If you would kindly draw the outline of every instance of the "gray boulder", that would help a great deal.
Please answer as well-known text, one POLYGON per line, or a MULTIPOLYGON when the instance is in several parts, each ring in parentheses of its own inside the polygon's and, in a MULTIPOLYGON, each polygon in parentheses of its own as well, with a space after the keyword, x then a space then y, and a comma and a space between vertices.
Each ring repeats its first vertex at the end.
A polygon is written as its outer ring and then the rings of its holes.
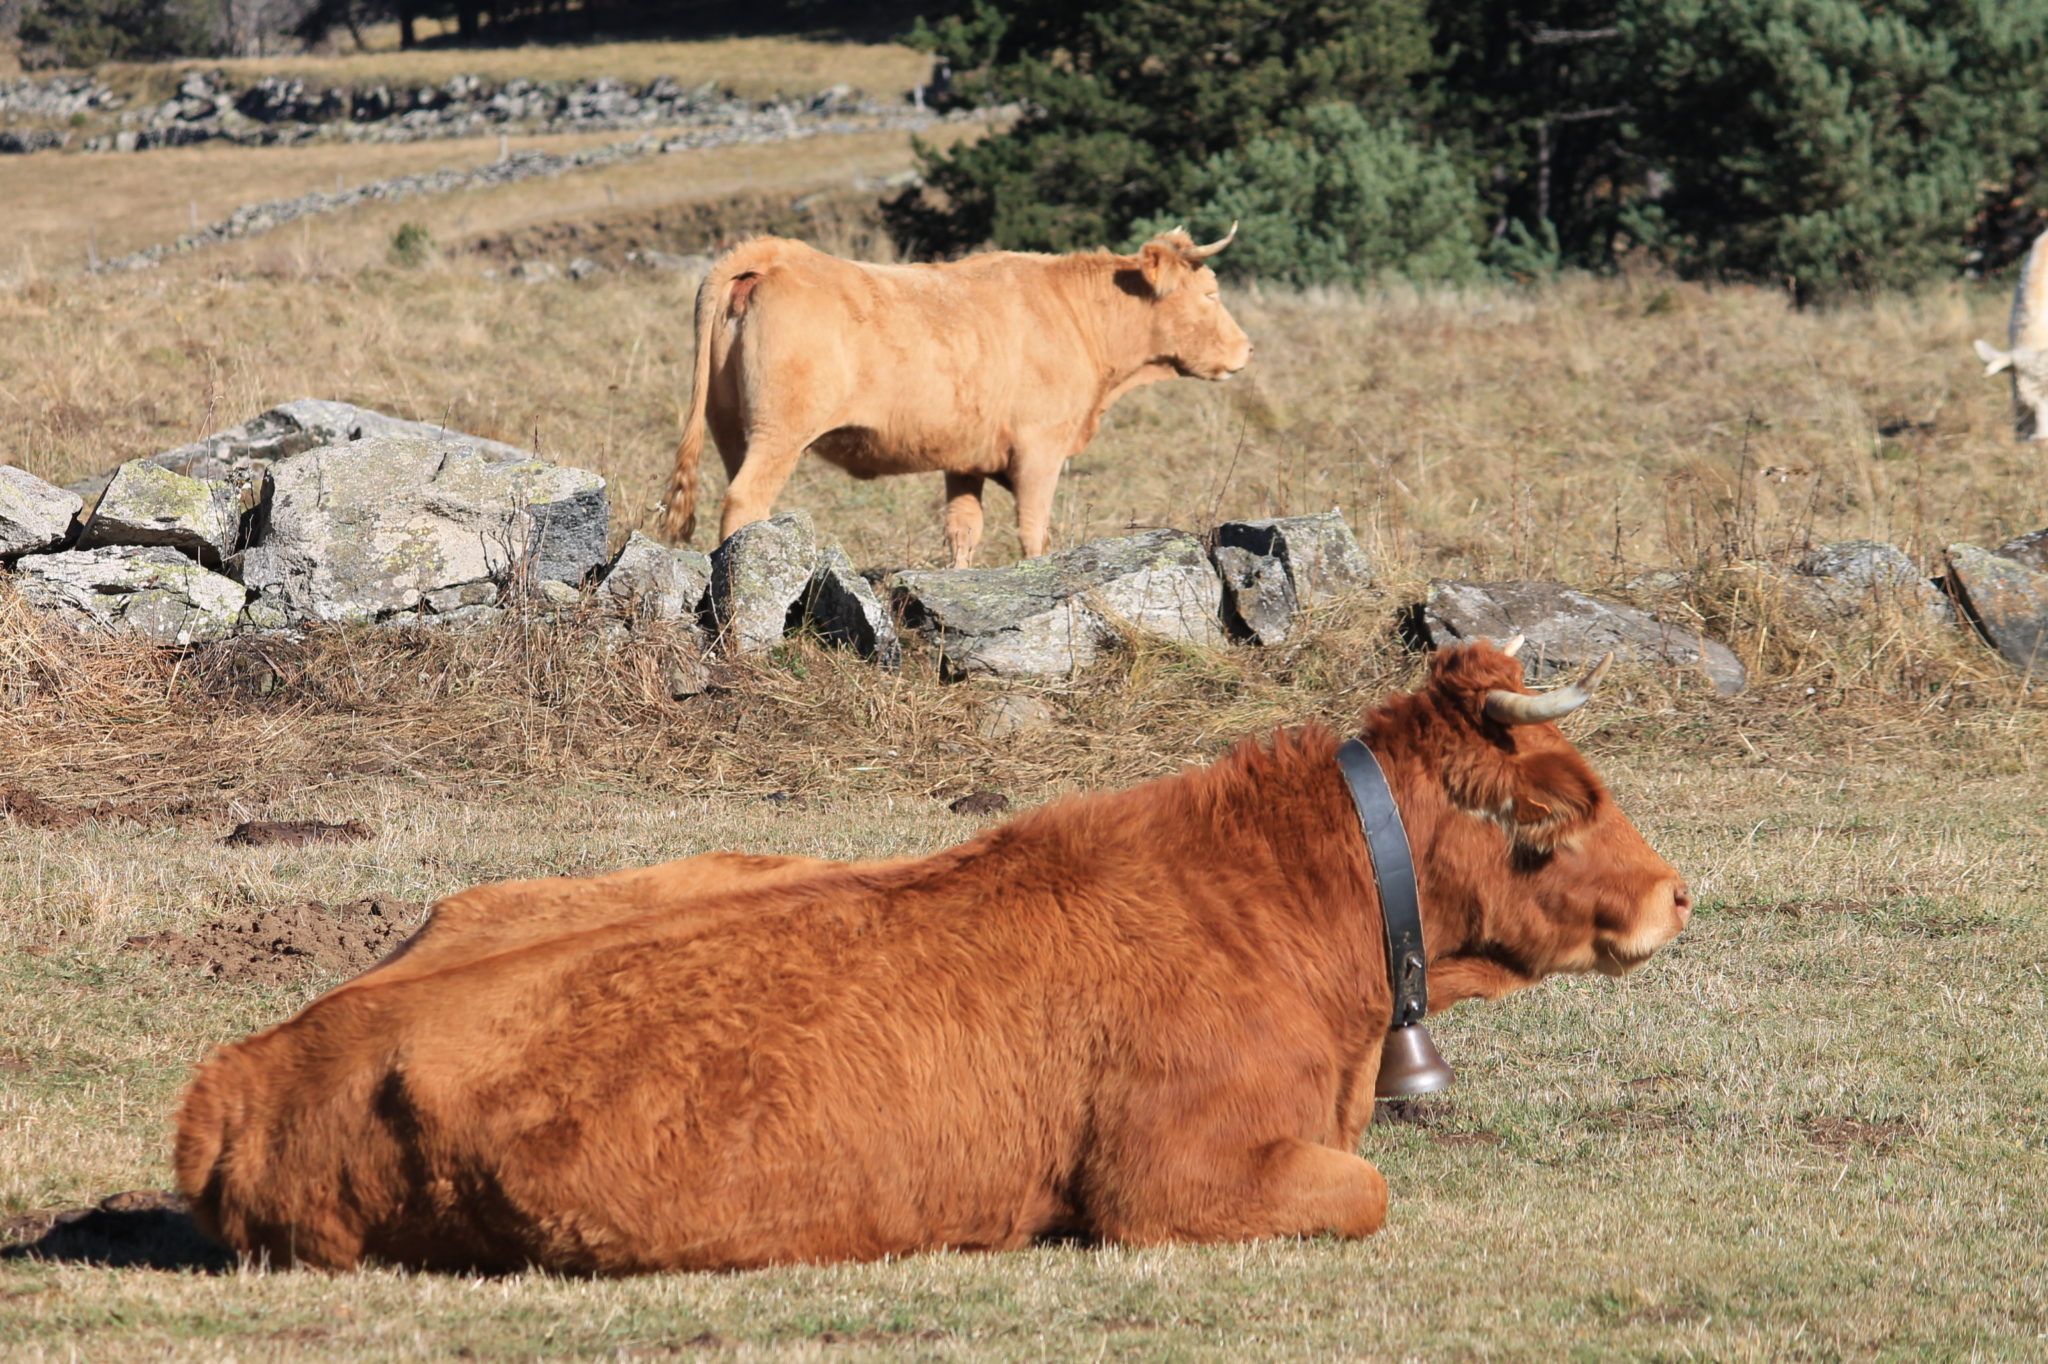
POLYGON ((235 628, 248 594, 242 585, 202 567, 175 549, 161 546, 108 546, 28 557, 17 564, 15 579, 20 595, 31 604, 61 613, 82 628, 101 627, 171 644, 197 643, 224 637, 235 628))
POLYGON ((1039 677, 1065 675, 1094 661, 1102 647, 1126 631, 1204 646, 1225 642, 1218 618, 1222 586, 1198 539, 1181 531, 1159 530, 1132 537, 1094 541, 1063 552, 1000 568, 904 572, 895 576, 893 590, 907 622, 931 635, 939 650, 944 671, 951 676, 1039 677))
POLYGON ((1219 548, 1239 548, 1253 555, 1278 559, 1284 566, 1300 609, 1311 610, 1327 601, 1372 584, 1372 570, 1343 516, 1334 511, 1312 515, 1226 523, 1215 530, 1214 543, 1219 548))
POLYGON ((711 577, 711 557, 698 551, 671 549, 636 530, 606 570, 597 590, 598 596, 638 619, 669 621, 697 620, 711 577))
POLYGON ((68 541, 76 529, 76 516, 84 503, 78 495, 47 483, 13 465, 0 465, 0 559, 57 549, 68 541))
POLYGON ((1283 561, 1273 556, 1257 555, 1237 546, 1220 546, 1211 555, 1222 585, 1222 617, 1232 637, 1267 646, 1282 644, 1289 636, 1298 604, 1294 588, 1283 561))
POLYGON ((146 460, 136 460, 118 467, 80 537, 81 549, 113 545, 160 545, 182 550, 210 568, 219 568, 238 548, 242 492, 237 482, 204 480, 176 473, 146 460))
POLYGON ((1819 545, 1795 565, 1786 585, 1794 600, 1811 613, 1825 618, 1847 619, 1889 606, 1943 620, 1953 616, 1947 599, 1905 553, 1893 545, 1875 541, 1859 540, 1819 545))
POLYGON ((710 611, 723 647, 737 653, 759 652, 774 648, 800 613, 802 601, 821 562, 814 525, 807 512, 792 511, 741 527, 711 554, 710 611))
POLYGON ((1527 638, 1520 654, 1531 682, 1573 675, 1611 650, 1620 661, 1658 663, 1701 671, 1721 695, 1736 695, 1746 684, 1746 672, 1727 646, 1623 604, 1601 601, 1557 583, 1521 581, 1485 583, 1439 580, 1432 582, 1422 616, 1432 643, 1438 647, 1484 638, 1497 642, 1519 633, 1527 638))
POLYGON ((374 621, 402 611, 452 612, 462 607, 492 604, 508 586, 540 591, 546 583, 577 585, 605 563, 607 508, 604 480, 589 471, 547 464, 530 456, 508 457, 465 439, 374 436, 281 459, 270 471, 272 494, 253 547, 243 557, 244 582, 297 621, 374 621))
POLYGON ((1963 607, 1987 640, 2009 662, 2025 671, 2048 673, 2048 575, 2016 560, 1994 555, 1972 544, 1950 545, 1946 552, 1953 582, 1963 607))
POLYGON ((827 547, 804 595, 805 617, 822 638, 854 649, 859 655, 891 670, 899 668, 903 651, 889 612, 865 577, 856 572, 844 553, 836 547, 827 547))

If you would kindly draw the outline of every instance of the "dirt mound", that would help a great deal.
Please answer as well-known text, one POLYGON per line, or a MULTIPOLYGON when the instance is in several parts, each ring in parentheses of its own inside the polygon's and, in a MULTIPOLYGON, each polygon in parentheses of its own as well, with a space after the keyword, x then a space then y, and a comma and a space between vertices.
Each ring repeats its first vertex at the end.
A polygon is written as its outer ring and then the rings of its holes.
POLYGON ((118 1267, 219 1271, 232 1267, 235 1257, 203 1236, 187 1214, 183 1200, 169 1191, 141 1190, 112 1194, 93 1207, 33 1212, 0 1219, 0 1260, 27 1259, 118 1267))
POLYGON ((254 983, 286 983, 317 970, 350 977, 377 963, 415 930, 425 906, 421 903, 376 899, 331 908, 318 901, 223 919, 187 935, 167 931, 130 938, 127 947, 157 951, 173 966, 191 968, 225 980, 254 983))
POLYGON ((101 801, 94 805, 65 805, 53 802, 26 787, 0 787, 0 814, 22 827, 47 830, 65 830, 90 821, 126 820, 143 824, 170 822, 181 823, 212 816, 213 808, 189 799, 154 802, 129 801, 117 802, 101 801))
POLYGON ((274 845, 297 846, 318 842, 354 842, 368 840, 373 832, 364 822, 352 820, 341 824, 316 821, 276 821, 254 820, 239 824, 223 841, 229 846, 265 846, 274 845))

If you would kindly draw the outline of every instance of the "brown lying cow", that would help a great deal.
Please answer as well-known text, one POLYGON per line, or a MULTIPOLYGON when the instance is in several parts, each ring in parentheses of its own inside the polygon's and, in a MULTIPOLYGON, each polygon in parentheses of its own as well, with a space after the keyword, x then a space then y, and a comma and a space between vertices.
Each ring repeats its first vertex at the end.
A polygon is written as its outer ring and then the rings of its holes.
MULTIPOLYGON (((407 950, 208 1062, 185 1097, 177 1135, 176 1176, 202 1226, 242 1252, 330 1268, 373 1258, 419 1267, 616 1273, 862 1259, 942 1248, 1008 1248, 1058 1233, 1128 1243, 1375 1232, 1387 1209, 1382 1175, 1352 1152, 1367 1121, 1392 999, 1373 871, 1328 729, 1312 726, 1241 745, 1215 766, 1129 790, 1055 803, 930 857, 867 864, 713 855, 598 878, 498 884, 445 899, 407 950)), ((1556 971, 1627 972, 1681 931, 1691 902, 1676 872, 1650 849, 1546 715, 1584 698, 1527 695, 1513 659, 1481 643, 1438 654, 1422 691, 1393 696, 1365 717, 1363 736, 1384 762, 1416 855, 1434 1006, 1506 993, 1556 971)))
POLYGON ((1045 554, 1054 487, 1064 462, 1088 445, 1109 405, 1135 387, 1175 376, 1222 379, 1248 363, 1252 344, 1221 304, 1214 273, 1203 263, 1231 238, 1203 247, 1178 230, 1155 237, 1135 255, 989 253, 943 264, 884 266, 843 261, 795 241, 763 237, 736 247, 716 261, 700 287, 696 308, 697 346, 691 405, 670 488, 665 528, 671 540, 692 536, 702 442, 708 424, 729 476, 720 537, 767 516, 805 448, 860 478, 931 470, 946 474, 945 538, 954 566, 970 564, 981 535, 983 482, 992 477, 1015 494, 1021 547, 1028 557, 1045 554))

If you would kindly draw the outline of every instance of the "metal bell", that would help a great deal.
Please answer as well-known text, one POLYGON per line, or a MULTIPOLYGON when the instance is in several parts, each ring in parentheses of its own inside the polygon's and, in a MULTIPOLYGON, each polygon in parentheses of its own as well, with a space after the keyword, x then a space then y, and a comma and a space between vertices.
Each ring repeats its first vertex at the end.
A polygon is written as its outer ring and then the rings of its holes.
POLYGON ((1435 1047, 1425 1026, 1418 1023, 1389 1031, 1384 1045, 1375 1088, 1375 1097, 1383 1099, 1425 1095, 1445 1090, 1454 1078, 1454 1072, 1435 1047))

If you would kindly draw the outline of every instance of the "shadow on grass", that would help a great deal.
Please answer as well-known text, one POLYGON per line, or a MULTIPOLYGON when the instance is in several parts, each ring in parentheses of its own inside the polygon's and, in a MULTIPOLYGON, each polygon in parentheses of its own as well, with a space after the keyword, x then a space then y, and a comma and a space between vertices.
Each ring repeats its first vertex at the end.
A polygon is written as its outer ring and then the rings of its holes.
POLYGON ((235 1268, 236 1256, 203 1236, 175 1194, 150 1190, 114 1194, 93 1207, 28 1214, 0 1221, 0 1261, 27 1260, 100 1266, 219 1273, 235 1268))

